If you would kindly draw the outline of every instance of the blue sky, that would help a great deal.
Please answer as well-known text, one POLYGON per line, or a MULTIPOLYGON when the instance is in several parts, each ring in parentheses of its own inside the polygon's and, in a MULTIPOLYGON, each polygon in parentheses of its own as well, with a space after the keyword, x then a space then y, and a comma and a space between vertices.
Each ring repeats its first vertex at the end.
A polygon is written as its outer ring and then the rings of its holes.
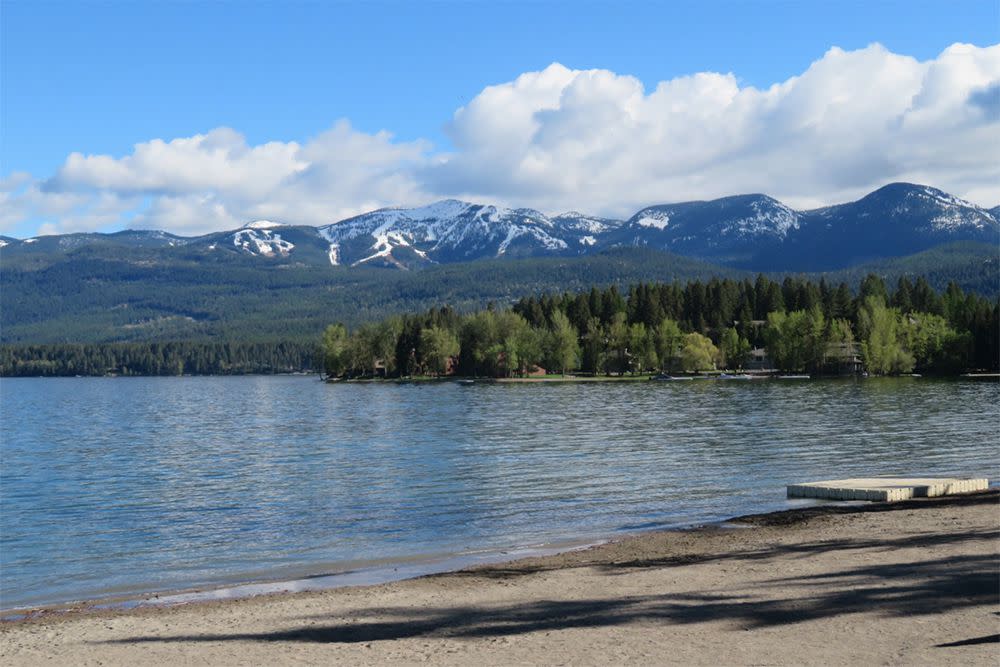
MULTIPOLYGON (((928 62, 958 41, 984 47, 1000 42, 1000 11, 996 2, 682 2, 678 3, 608 2, 309 3, 247 2, 26 2, 6 0, 0 6, 2 65, 2 143, 0 177, 24 171, 36 179, 50 179, 73 152, 122 158, 138 143, 196 136, 221 127, 234 128, 250 147, 272 142, 308 142, 345 118, 355 131, 370 135, 386 129, 400 143, 424 140, 432 157, 454 152, 454 132, 447 129, 456 110, 471 103, 487 86, 506 83, 557 62, 572 70, 600 69, 637 79, 649 94, 660 82, 700 72, 733 73, 740 87, 764 88, 801 74, 835 45, 849 53, 877 42, 889 52, 928 62)), ((56 225, 58 214, 34 211, 3 232, 27 234, 43 220, 56 225)), ((622 205, 634 205, 648 197, 625 195, 622 205)), ((516 196, 519 190, 499 187, 499 198, 516 196)), ((494 194, 487 186, 463 190, 494 194)), ((426 186, 420 192, 450 194, 426 186)), ((370 203, 362 196, 355 207, 370 203)))

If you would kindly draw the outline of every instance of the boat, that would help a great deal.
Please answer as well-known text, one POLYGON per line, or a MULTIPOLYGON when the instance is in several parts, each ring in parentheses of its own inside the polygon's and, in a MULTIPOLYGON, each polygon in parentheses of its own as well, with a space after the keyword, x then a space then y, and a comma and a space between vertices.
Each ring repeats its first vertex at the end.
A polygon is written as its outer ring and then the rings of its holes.
POLYGON ((694 379, 689 376, 673 376, 664 374, 660 374, 651 378, 656 381, 688 381, 694 379))
POLYGON ((800 374, 790 374, 788 375, 778 375, 776 379, 781 379, 785 380, 792 379, 810 379, 810 375, 800 374))
POLYGON ((473 385, 475 384, 475 380, 465 378, 467 379, 462 379, 456 380, 456 383, 463 386, 468 386, 473 385))
POLYGON ((751 376, 746 374, 733 374, 723 373, 718 376, 718 380, 752 380, 751 376))

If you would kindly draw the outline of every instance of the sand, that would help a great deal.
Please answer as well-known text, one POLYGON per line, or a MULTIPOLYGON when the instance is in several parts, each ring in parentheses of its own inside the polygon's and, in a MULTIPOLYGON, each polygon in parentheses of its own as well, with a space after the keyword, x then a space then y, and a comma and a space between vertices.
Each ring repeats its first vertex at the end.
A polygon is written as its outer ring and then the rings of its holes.
POLYGON ((735 520, 735 527, 649 533, 582 551, 382 585, 132 611, 55 613, 0 626, 0 663, 7 665, 129 665, 142 664, 217 665, 434 663, 464 665, 504 664, 919 665, 1000 665, 1000 496, 995 490, 974 496, 794 511, 735 520))

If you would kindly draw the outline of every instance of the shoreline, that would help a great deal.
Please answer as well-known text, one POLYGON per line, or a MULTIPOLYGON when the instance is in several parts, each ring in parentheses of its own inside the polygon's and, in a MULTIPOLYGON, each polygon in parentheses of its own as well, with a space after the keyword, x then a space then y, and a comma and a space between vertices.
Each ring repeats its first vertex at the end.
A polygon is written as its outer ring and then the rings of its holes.
POLYGON ((0 609, 0 626, 39 618, 103 612, 124 612, 249 599, 266 596, 321 592, 347 588, 363 588, 432 576, 445 575, 479 567, 501 565, 528 558, 553 556, 596 547, 617 540, 614 536, 566 539, 543 543, 454 553, 428 554, 375 561, 352 561, 332 564, 344 569, 320 568, 285 577, 257 578, 130 593, 110 594, 81 599, 0 609))
POLYGON ((742 520, 838 505, 848 508, 860 505, 865 501, 831 501, 807 498, 790 498, 785 500, 798 506, 737 516, 698 521, 659 523, 654 527, 623 529, 586 536, 564 537, 534 544, 521 544, 451 553, 425 554, 369 561, 356 560, 332 563, 330 567, 305 568, 295 576, 250 578, 227 582, 199 584, 172 588, 101 595, 79 599, 6 608, 0 608, 0 626, 36 618, 88 613, 128 611, 249 599, 264 596, 322 592, 346 588, 368 587, 428 577, 445 575, 487 567, 515 563, 523 559, 551 557, 594 548, 656 533, 695 531, 705 529, 735 529, 746 527, 742 520))
POLYGON ((43 619, 100 613, 129 613, 140 610, 156 610, 240 601, 279 596, 308 595, 346 589, 368 588, 434 577, 446 577, 504 566, 515 568, 530 561, 564 557, 568 554, 591 552, 663 534, 689 534, 747 528, 791 526, 818 518, 930 507, 960 506, 990 499, 1000 508, 1000 486, 991 486, 985 491, 930 498, 917 498, 893 502, 798 500, 809 504, 805 506, 735 516, 718 520, 616 533, 592 538, 568 539, 538 544, 386 561, 382 564, 348 568, 340 572, 306 573, 293 578, 257 579, 215 585, 211 584, 130 594, 109 595, 64 602, 0 609, 0 627, 43 619), (350 583, 324 583, 323 580, 342 578, 350 583), (389 576, 389 570, 403 573, 389 576))
POLYGON ((831 504, 735 517, 723 525, 645 532, 589 548, 480 566, 383 584, 124 610, 89 610, 41 615, 0 624, 0 663, 12 665, 63 664, 283 664, 376 664, 430 661, 441 664, 889 664, 995 664, 1000 633, 1000 488, 974 494, 886 503, 831 504))

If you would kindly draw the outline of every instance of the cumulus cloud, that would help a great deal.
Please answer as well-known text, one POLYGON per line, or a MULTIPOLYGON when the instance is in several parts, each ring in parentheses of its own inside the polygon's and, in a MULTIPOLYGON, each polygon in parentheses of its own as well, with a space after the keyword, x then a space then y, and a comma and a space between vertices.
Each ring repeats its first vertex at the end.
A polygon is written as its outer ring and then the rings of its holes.
POLYGON ((498 195, 553 209, 569 207, 625 215, 641 204, 720 196, 743 192, 766 192, 797 206, 819 205, 852 198, 890 180, 916 180, 989 202, 1000 201, 1000 126, 988 96, 1000 80, 1000 46, 984 48, 958 44, 928 63, 892 53, 878 44, 849 53, 834 47, 800 75, 762 90, 741 85, 734 74, 702 73, 665 81, 648 93, 637 79, 602 70, 576 71, 557 65, 487 89, 455 114, 449 129, 457 150, 449 159, 424 171, 425 184, 429 189, 498 195))
POLYGON ((8 229, 22 219, 40 219, 42 233, 95 230, 117 223, 133 228, 156 228, 187 235, 237 227, 251 220, 268 219, 294 224, 324 224, 393 202, 424 198, 411 175, 414 163, 426 161, 427 142, 394 143, 389 133, 368 134, 356 131, 347 121, 338 121, 332 128, 302 144, 295 142, 271 142, 256 146, 248 145, 244 136, 229 128, 217 128, 205 134, 165 141, 158 139, 136 145, 131 154, 120 158, 104 155, 71 154, 57 172, 45 181, 28 182, 19 174, 6 191, 0 187, 0 198, 7 196, 7 212, 0 221, 8 229))
POLYGON ((983 48, 958 43, 924 63, 876 44, 853 52, 832 48, 799 75, 762 89, 741 85, 736 73, 703 72, 660 82, 650 91, 635 77, 604 70, 574 70, 558 64, 482 90, 469 104, 457 110, 447 127, 452 149, 436 153, 428 142, 396 142, 389 133, 363 134, 344 121, 306 142, 271 142, 252 146, 235 130, 220 127, 202 135, 141 143, 127 156, 71 154, 56 173, 42 180, 15 173, 0 184, 0 229, 9 229, 25 219, 45 223, 44 231, 90 230, 111 225, 160 228, 184 234, 229 228, 257 218, 317 226, 380 206, 418 204, 446 196, 537 208, 551 213, 570 208, 608 215, 628 215, 643 205, 761 191, 803 208, 853 199, 886 182, 901 180, 927 183, 989 206, 1000 200, 1000 45, 983 48))

